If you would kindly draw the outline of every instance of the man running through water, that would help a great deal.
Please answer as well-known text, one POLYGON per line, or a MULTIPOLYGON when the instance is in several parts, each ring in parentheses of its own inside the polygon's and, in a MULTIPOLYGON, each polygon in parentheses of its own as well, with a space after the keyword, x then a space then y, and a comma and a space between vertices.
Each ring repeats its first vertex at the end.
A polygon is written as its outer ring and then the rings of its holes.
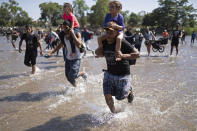
MULTIPOLYGON (((99 48, 95 51, 96 55, 101 57, 104 56, 106 60, 107 66, 107 71, 105 71, 103 81, 103 89, 106 102, 109 108, 112 113, 116 113, 115 112, 114 102, 112 96, 114 96, 118 100, 122 100, 127 97, 129 102, 130 104, 133 100, 133 95, 131 86, 130 69, 129 60, 138 58, 139 54, 138 50, 133 47, 128 41, 124 40, 122 40, 121 52, 122 52, 119 56, 121 59, 121 61, 116 61, 115 59, 116 49, 115 51, 116 43, 116 37, 117 37, 119 33, 117 32, 119 31, 114 28, 109 26, 105 28, 106 30, 107 39, 106 39, 102 41, 103 47, 103 49, 99 48)), ((117 24, 113 22, 112 24, 117 24)))
POLYGON ((25 40, 26 44, 26 48, 25 55, 24 64, 29 67, 32 67, 32 74, 35 74, 36 70, 36 64, 37 52, 37 48, 39 44, 40 50, 40 55, 43 55, 43 50, 41 44, 39 40, 39 37, 33 34, 32 33, 32 27, 27 25, 25 28, 26 28, 26 33, 23 34, 19 43, 19 52, 20 54, 22 50, 21 48, 23 40, 25 40))
POLYGON ((68 81, 75 87, 77 86, 76 79, 81 76, 85 79, 87 77, 84 72, 79 72, 80 69, 81 59, 80 49, 82 45, 81 38, 81 36, 79 32, 75 35, 74 31, 71 27, 71 21, 67 20, 65 20, 63 24, 63 30, 59 35, 61 42, 55 49, 51 51, 48 55, 49 56, 54 53, 62 47, 65 47, 64 55, 65 63, 65 74, 68 81), (70 42, 73 42, 75 45, 75 51, 74 55, 70 55, 72 52, 72 50, 70 42))
POLYGON ((172 35, 171 48, 170 54, 171 56, 173 51, 174 45, 176 48, 176 57, 178 55, 178 51, 179 39, 180 38, 182 37, 182 33, 180 29, 179 31, 179 23, 178 25, 177 23, 176 28, 177 29, 173 30, 172 35))

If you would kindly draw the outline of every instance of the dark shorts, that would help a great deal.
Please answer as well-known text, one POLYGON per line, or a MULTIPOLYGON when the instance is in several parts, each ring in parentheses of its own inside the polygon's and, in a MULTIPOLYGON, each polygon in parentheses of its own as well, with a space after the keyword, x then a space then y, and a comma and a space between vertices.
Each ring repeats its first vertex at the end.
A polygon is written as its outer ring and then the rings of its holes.
POLYGON ((110 94, 116 98, 117 100, 121 100, 127 97, 128 95, 128 93, 131 89, 131 80, 130 75, 126 75, 122 76, 113 75, 106 71, 104 74, 103 85, 103 89, 104 95, 109 94, 110 94))
POLYGON ((27 66, 31 66, 36 65, 37 51, 37 49, 26 49, 25 54, 24 64, 27 66))
POLYGON ((73 84, 75 83, 76 78, 78 78, 78 75, 80 67, 81 60, 80 59, 70 60, 66 59, 65 64, 65 74, 68 81, 73 84))
POLYGON ((151 41, 149 40, 145 40, 145 44, 146 46, 151 45, 151 41))
POLYGON ((178 40, 176 39, 171 41, 171 46, 175 46, 178 47, 179 43, 179 38, 178 40))
POLYGON ((164 44, 168 44, 168 38, 167 38, 165 39, 164 40, 164 44))
POLYGON ((12 35, 12 41, 16 41, 18 37, 17 35, 12 35))
POLYGON ((141 43, 139 44, 140 43, 136 44, 135 43, 135 48, 138 49, 139 53, 141 49, 141 43))

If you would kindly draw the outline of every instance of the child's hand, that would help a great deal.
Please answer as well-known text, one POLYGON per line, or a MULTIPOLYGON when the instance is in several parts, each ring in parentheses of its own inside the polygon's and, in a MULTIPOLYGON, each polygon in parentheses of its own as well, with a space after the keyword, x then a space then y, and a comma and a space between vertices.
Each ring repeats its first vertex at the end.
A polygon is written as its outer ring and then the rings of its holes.
POLYGON ((97 56, 98 57, 103 57, 103 49, 101 48, 97 48, 95 51, 95 53, 97 56))
POLYGON ((108 22, 107 24, 108 26, 113 28, 117 28, 117 25, 113 22, 108 22))

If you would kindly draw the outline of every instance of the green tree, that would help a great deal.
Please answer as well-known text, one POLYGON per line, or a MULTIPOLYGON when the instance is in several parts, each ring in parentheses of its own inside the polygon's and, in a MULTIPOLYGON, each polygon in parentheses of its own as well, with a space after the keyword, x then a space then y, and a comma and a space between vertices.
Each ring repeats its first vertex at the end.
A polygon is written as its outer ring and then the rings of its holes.
POLYGON ((129 17, 129 22, 128 20, 129 25, 130 25, 134 27, 139 26, 140 25, 142 20, 140 15, 136 14, 132 12, 129 17))
POLYGON ((0 19, 1 17, 0 22, 0 26, 7 26, 9 22, 11 15, 10 17, 9 11, 5 8, 1 6, 0 9, 0 19))
POLYGON ((19 6, 18 2, 17 2, 14 0, 10 0, 7 2, 3 2, 1 6, 0 7, 0 18, 1 16, 0 25, 3 26, 19 26, 19 25, 21 26, 25 24, 31 24, 32 20, 28 15, 27 12, 26 12, 20 7, 19 6))
POLYGON ((27 12, 26 12, 21 9, 20 8, 21 12, 21 13, 16 15, 16 21, 15 25, 18 26, 23 26, 29 24, 33 23, 32 22, 32 19, 28 17, 28 16, 27 12))
POLYGON ((89 8, 85 2, 84 0, 74 0, 73 2, 73 6, 74 12, 76 16, 79 21, 79 22, 82 27, 85 25, 87 25, 87 16, 86 18, 85 13, 87 13, 87 11, 89 8))
POLYGON ((63 11, 63 6, 62 6, 57 3, 54 3, 50 2, 48 3, 43 3, 39 5, 41 11, 41 15, 40 20, 41 20, 46 23, 49 22, 49 25, 57 26, 60 23, 64 21, 62 20, 63 21, 59 21, 63 18, 61 18, 63 11))
POLYGON ((143 21, 143 24, 148 25, 152 25, 153 22, 156 26, 163 27, 171 28, 174 27, 177 23, 181 23, 184 26, 194 26, 194 21, 196 17, 196 11, 191 4, 190 6, 188 0, 158 0, 159 4, 160 7, 157 8, 153 10, 154 11, 150 14, 146 15, 143 21), (146 21, 148 18, 149 22, 146 21), (153 18, 152 19, 152 20, 149 19, 153 18))
POLYGON ((128 14, 129 16, 129 11, 127 10, 125 11, 121 11, 121 13, 123 16, 125 24, 126 27, 128 22, 129 17, 128 14))
POLYGON ((89 15, 88 19, 90 23, 90 25, 95 26, 103 26, 105 17, 108 11, 108 4, 110 0, 97 0, 96 3, 96 5, 93 5, 91 8, 90 13, 88 13, 88 17, 89 15))
POLYGON ((156 25, 156 20, 153 14, 151 13, 147 14, 146 14, 143 19, 142 24, 144 26, 152 26, 156 25))

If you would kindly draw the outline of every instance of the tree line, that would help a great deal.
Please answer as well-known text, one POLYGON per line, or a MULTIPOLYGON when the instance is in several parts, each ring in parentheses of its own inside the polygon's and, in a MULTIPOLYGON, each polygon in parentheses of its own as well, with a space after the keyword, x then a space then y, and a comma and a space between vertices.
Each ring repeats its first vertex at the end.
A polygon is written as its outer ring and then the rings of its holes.
MULTIPOLYGON (((166 29, 170 29, 178 23, 185 27, 193 27, 197 26, 197 9, 194 8, 192 4, 190 4, 188 0, 158 0, 159 7, 155 9, 150 13, 146 13, 144 10, 138 13, 131 12, 130 14, 128 10, 121 12, 125 20, 125 24, 134 27, 148 26, 165 28, 166 29)), ((7 2, 3 2, 0 7, 0 26, 22 26, 26 24, 33 24, 36 26, 42 26, 47 25, 52 26, 56 26, 63 22, 62 16, 63 12, 63 5, 54 2, 50 2, 40 3, 39 7, 41 11, 41 15, 37 23, 33 22, 32 18, 29 17, 27 12, 23 10, 15 0, 10 0, 7 2)), ((108 11, 108 4, 110 0, 96 0, 96 4, 89 8, 84 0, 74 0, 72 4, 73 6, 74 12, 79 22, 82 27, 89 25, 94 27, 103 26, 105 16, 108 11)))

